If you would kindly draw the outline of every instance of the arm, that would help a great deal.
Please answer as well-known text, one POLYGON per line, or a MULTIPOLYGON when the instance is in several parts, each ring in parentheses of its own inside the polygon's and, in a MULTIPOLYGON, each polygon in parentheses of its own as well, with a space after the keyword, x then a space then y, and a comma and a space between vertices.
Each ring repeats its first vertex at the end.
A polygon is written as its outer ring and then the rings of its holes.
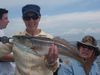
MULTIPOLYGON (((12 44, 11 44, 5 43, 7 44, 0 44, 0 58, 4 56, 5 58, 5 55, 9 54, 12 52, 12 44)), ((11 57, 9 55, 7 56, 11 57)))
POLYGON ((0 62, 7 62, 5 61, 10 62, 14 62, 13 54, 8 54, 2 57, 0 57, 0 62))

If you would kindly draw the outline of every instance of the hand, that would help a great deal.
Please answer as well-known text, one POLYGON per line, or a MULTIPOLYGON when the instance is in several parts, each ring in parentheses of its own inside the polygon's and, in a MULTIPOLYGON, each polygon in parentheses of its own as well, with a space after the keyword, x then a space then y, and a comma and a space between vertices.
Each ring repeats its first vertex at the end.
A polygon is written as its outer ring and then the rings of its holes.
POLYGON ((8 54, 2 57, 0 57, 0 62, 14 62, 13 54, 8 54))
POLYGON ((0 42, 1 42, 5 44, 5 43, 9 43, 9 38, 6 36, 2 36, 4 37, 0 37, 0 42))
POLYGON ((52 44, 49 49, 49 51, 47 55, 47 60, 48 64, 52 64, 55 63, 58 57, 58 49, 56 45, 52 44))

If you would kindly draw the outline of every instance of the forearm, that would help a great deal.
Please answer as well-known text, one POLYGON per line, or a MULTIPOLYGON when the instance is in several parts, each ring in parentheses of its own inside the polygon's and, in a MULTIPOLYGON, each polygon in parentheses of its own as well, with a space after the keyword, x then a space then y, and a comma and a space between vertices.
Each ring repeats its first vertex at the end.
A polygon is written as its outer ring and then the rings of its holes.
POLYGON ((5 56, 6 55, 11 53, 12 51, 12 45, 7 43, 8 44, 0 44, 0 59, 3 59, 1 57, 5 56))
POLYGON ((13 54, 8 54, 2 57, 0 57, 0 62, 13 62, 14 61, 13 54))

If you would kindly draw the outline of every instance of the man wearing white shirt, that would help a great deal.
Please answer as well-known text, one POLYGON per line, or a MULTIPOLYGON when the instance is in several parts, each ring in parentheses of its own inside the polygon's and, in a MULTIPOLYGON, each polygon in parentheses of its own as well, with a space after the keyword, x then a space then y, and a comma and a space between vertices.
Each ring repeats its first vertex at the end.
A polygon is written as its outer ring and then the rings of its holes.
MULTIPOLYGON (((7 54, 7 55, 1 58, 0 59, 0 75, 13 75, 14 73, 14 66, 12 66, 12 63, 8 62, 13 60, 13 59, 11 54, 7 54)), ((0 9, 0 37, 4 36, 3 28, 4 29, 5 29, 9 22, 8 17, 8 10, 1 8, 0 9)), ((1 41, 0 43, 1 45, 1 41)))
POLYGON ((4 36, 4 32, 0 29, 0 37, 4 36))

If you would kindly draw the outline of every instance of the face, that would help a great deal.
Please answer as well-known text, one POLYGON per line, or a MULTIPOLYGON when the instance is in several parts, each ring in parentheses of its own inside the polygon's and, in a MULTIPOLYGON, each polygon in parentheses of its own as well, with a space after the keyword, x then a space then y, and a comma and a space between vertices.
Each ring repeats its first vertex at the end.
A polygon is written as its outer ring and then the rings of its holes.
POLYGON ((90 47, 83 45, 82 46, 81 45, 79 49, 80 53, 80 56, 85 59, 87 59, 91 58, 91 57, 93 54, 93 47, 90 47))
POLYGON ((7 26, 9 22, 8 18, 8 14, 6 13, 4 14, 3 15, 1 20, 0 18, 0 29, 3 29, 7 27, 5 26, 7 26))
POLYGON ((38 27, 38 25, 40 20, 40 16, 36 16, 36 14, 35 14, 31 12, 32 13, 29 13, 24 16, 23 17, 24 22, 26 26, 26 29, 29 30, 35 31, 38 27))

